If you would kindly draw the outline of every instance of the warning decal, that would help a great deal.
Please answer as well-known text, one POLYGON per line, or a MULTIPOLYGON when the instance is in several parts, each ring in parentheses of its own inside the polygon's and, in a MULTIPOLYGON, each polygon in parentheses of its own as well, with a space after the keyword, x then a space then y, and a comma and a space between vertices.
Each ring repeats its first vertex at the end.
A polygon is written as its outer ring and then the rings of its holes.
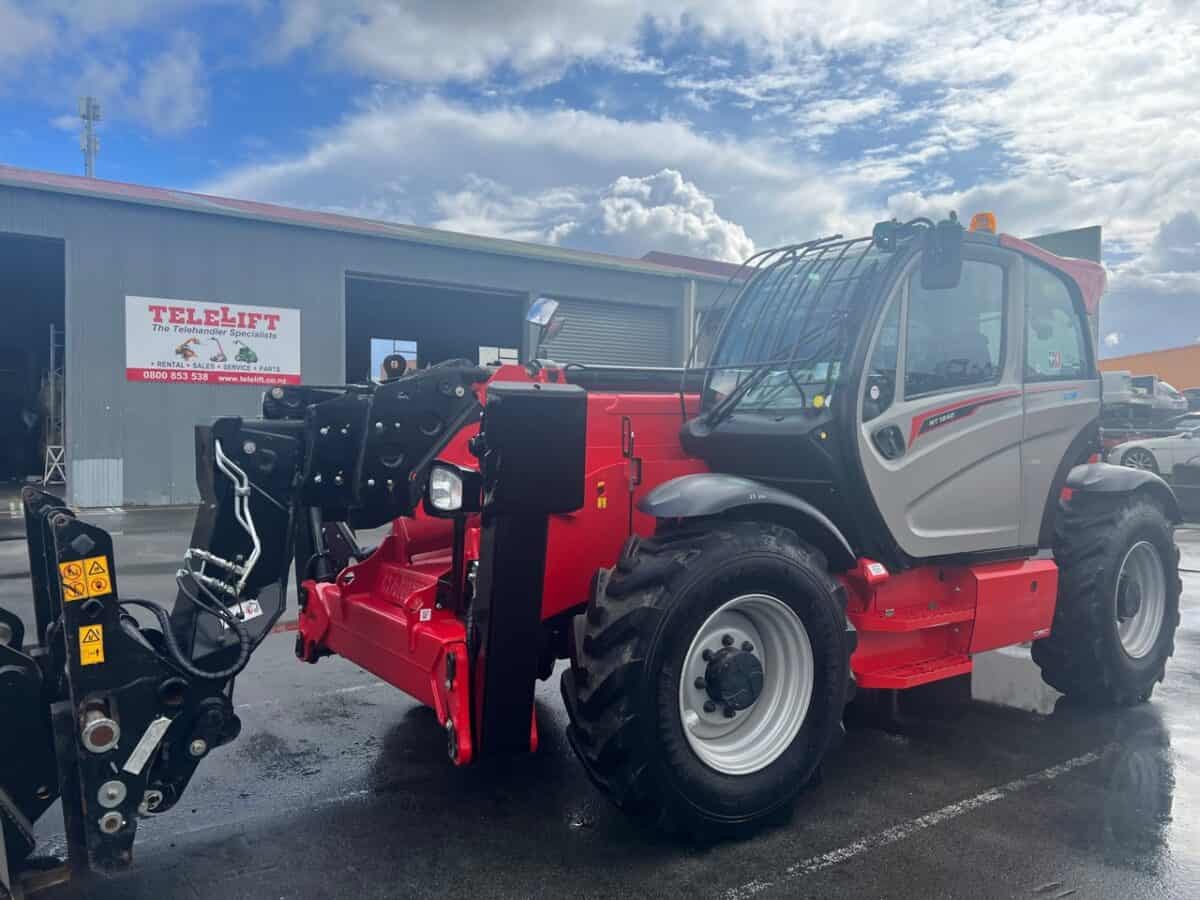
POLYGON ((103 625, 89 625, 79 627, 80 666, 104 663, 104 658, 103 625))
POLYGON ((101 596, 112 592, 112 587, 107 556, 96 556, 81 560, 61 563, 59 565, 64 601, 69 602, 85 598, 101 596))
POLYGON ((84 565, 80 562, 59 563, 60 575, 63 591, 63 598, 65 602, 69 602, 85 598, 88 596, 84 574, 84 565))

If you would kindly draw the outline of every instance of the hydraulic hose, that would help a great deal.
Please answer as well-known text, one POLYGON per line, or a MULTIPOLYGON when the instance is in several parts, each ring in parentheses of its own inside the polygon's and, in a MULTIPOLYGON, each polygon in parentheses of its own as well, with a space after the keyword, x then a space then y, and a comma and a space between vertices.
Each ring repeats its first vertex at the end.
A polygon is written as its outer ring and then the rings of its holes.
POLYGON ((233 616, 226 622, 238 637, 240 648, 238 659, 231 667, 217 671, 210 671, 199 668, 185 657, 172 632, 170 618, 165 609, 150 601, 132 599, 122 601, 121 606, 132 605, 147 609, 157 620, 160 626, 165 646, 172 662, 184 672, 192 677, 203 680, 221 681, 229 679, 240 673, 247 665, 252 649, 251 639, 243 624, 233 616))

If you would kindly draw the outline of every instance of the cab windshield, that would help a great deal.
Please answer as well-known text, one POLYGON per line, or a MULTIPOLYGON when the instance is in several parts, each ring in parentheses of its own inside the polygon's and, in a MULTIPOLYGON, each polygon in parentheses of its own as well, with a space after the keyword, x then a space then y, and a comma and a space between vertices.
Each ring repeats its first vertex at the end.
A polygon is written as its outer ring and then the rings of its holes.
POLYGON ((888 255, 877 249, 869 238, 832 240, 779 249, 763 255, 726 313, 707 367, 704 404, 709 409, 736 395, 733 411, 786 412, 825 405, 841 381, 844 355, 848 352, 852 313, 869 294, 870 286, 876 282, 888 255))

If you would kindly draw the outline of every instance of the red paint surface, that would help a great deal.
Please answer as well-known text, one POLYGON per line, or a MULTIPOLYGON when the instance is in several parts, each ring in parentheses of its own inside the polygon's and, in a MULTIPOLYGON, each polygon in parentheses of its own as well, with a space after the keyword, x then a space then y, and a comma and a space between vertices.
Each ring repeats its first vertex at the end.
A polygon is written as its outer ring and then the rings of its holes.
MULTIPOLYGON (((441 722, 452 721, 460 744, 456 764, 465 765, 474 757, 470 693, 477 674, 470 671, 464 623, 450 610, 437 608, 437 582, 451 574, 452 522, 429 517, 419 510, 413 517, 396 519, 388 536, 366 561, 345 568, 335 584, 304 583, 308 600, 298 619, 300 657, 315 662, 324 651, 342 655, 435 710, 441 722), (452 688, 445 688, 445 663, 450 652, 456 655, 457 673, 452 688)), ((614 563, 630 530, 650 535, 656 522, 635 509, 636 501, 654 486, 676 476, 705 470, 704 464, 685 455, 677 437, 682 423, 678 394, 623 394, 592 392, 588 397, 585 505, 575 513, 551 517, 543 598, 543 620, 580 608, 586 603, 594 571, 614 563), (621 450, 624 418, 632 424, 634 456, 641 459, 641 484, 633 484, 635 467, 621 450)), ((439 458, 476 469, 477 465, 467 445, 479 428, 474 423, 455 436, 439 458)), ((479 557, 479 525, 475 518, 467 525, 466 560, 479 557)), ((494 379, 530 381, 523 367, 503 367, 494 379)), ((695 396, 688 398, 688 415, 696 415, 698 402, 695 396)), ((531 750, 537 746, 536 722, 531 723, 531 750)), ((538 380, 550 380, 544 371, 538 380)))
MULTIPOLYGON (((304 583, 308 600, 299 617, 298 654, 311 663, 325 651, 342 655, 435 710, 441 723, 452 722, 459 741, 458 765, 474 758, 470 692, 480 673, 469 670, 464 623, 452 609, 438 609, 438 584, 450 574, 451 522, 418 514, 398 521, 371 557, 342 571, 335 584, 304 583), (448 688, 446 662, 452 652, 457 660, 456 677, 448 688)), ((871 570, 871 559, 842 576, 848 592, 848 617, 858 631, 858 645, 850 663, 860 688, 908 688, 970 672, 971 653, 1045 636, 1053 616, 1058 571, 1052 561, 1022 561, 958 567, 926 566, 899 573, 871 570)), ((583 609, 595 570, 613 565, 630 531, 650 534, 656 522, 636 510, 636 501, 654 486, 676 476, 705 470, 703 462, 686 457, 678 438, 681 422, 678 395, 590 393, 588 397, 585 504, 578 512, 551 518, 542 612, 544 620, 583 609), (633 484, 634 469, 622 448, 623 419, 631 422, 635 456, 642 460, 640 484, 633 484)), ((477 426, 471 425, 451 440, 441 458, 468 467, 477 464, 466 447, 477 426)), ((958 407, 1020 396, 1018 391, 973 398, 922 414, 914 423, 958 407)), ((467 560, 479 558, 478 521, 467 525, 467 560)), ((493 377, 511 380, 530 380, 523 369, 508 366, 493 377)), ((697 398, 688 397, 688 415, 696 414, 697 398)), ((531 724, 531 746, 537 746, 536 724, 531 724)))
POLYGON ((858 645, 850 663, 860 688, 908 688, 970 672, 970 655, 1047 636, 1053 617, 1057 587, 1057 566, 1050 560, 1022 560, 971 566, 925 566, 891 575, 872 584, 865 574, 864 562, 842 578, 848 589, 848 618, 858 631, 858 645))

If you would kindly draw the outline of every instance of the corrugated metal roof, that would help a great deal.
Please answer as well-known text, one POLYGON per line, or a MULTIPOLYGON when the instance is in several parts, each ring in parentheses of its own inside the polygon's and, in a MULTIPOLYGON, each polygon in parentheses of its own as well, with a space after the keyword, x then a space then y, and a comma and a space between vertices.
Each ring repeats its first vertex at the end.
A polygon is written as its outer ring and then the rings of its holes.
POLYGON ((740 264, 661 251, 651 251, 640 257, 644 261, 679 269, 683 269, 717 277, 726 280, 742 273, 742 268, 740 264))
POLYGON ((148 186, 27 169, 0 164, 0 185, 61 193, 249 219, 301 227, 322 229, 495 254, 512 255, 552 262, 620 270, 663 277, 692 278, 703 280, 724 280, 707 274, 610 255, 497 238, 492 238, 264 203, 148 186))

